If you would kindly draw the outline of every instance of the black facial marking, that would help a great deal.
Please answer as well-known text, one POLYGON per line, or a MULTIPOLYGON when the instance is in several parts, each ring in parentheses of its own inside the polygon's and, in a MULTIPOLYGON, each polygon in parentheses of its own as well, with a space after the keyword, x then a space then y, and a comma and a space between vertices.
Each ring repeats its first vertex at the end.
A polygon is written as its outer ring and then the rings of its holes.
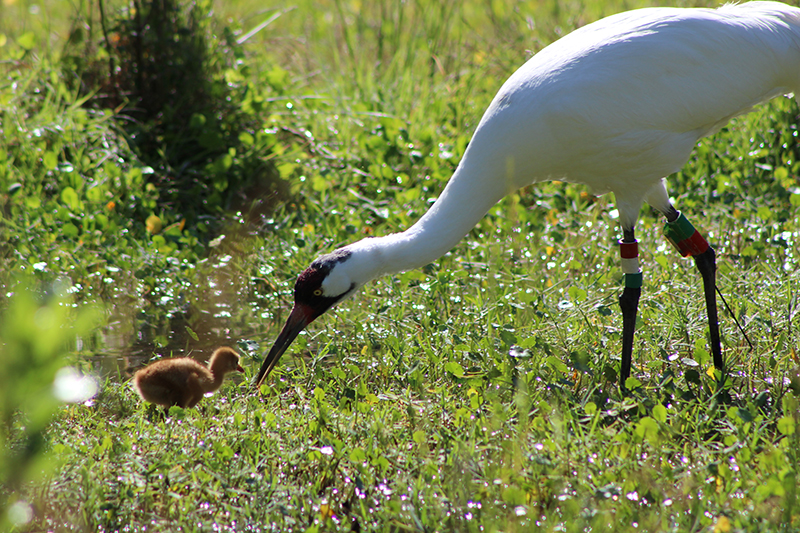
POLYGON ((354 285, 342 295, 327 297, 322 295, 322 283, 335 265, 348 259, 352 253, 346 250, 338 250, 331 253, 318 257, 311 265, 299 275, 294 288, 295 302, 305 305, 315 310, 318 317, 353 289, 354 285))
POLYGON ((309 268, 324 270, 326 275, 335 264, 343 262, 349 258, 352 254, 348 249, 338 249, 333 252, 321 256, 314 260, 309 268))

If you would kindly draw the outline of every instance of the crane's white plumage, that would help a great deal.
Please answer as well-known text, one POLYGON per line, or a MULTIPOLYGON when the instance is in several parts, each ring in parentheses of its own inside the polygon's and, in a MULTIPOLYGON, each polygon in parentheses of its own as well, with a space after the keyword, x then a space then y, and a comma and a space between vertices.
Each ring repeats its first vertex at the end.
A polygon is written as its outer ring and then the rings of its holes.
POLYGON ((537 181, 559 179, 585 183, 598 192, 614 191, 625 225, 633 225, 645 194, 664 177, 681 169, 698 139, 712 133, 734 117, 771 98, 800 89, 800 10, 777 3, 762 2, 712 9, 649 8, 614 15, 573 32, 539 52, 505 82, 484 115, 448 188, 468 188, 474 198, 450 209, 474 208, 478 218, 506 193, 537 181))
POLYGON ((431 209, 413 227, 399 234, 365 239, 317 259, 299 278, 295 290, 295 309, 256 379, 260 383, 295 336, 308 323, 376 276, 412 269, 431 262, 450 250, 498 200, 511 192, 535 182, 556 179, 587 184, 598 193, 614 192, 623 230, 632 231, 644 200, 665 215, 675 210, 669 202, 663 178, 683 167, 698 139, 715 132, 729 120, 774 97, 800 91, 800 9, 776 2, 753 2, 714 9, 651 8, 617 14, 578 29, 537 53, 504 83, 483 116, 456 171, 431 209))

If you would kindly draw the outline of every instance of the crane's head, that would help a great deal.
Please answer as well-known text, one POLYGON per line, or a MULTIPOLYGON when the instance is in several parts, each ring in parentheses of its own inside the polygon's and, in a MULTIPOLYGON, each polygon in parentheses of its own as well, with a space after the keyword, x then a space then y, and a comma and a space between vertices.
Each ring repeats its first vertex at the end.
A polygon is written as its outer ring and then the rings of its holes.
POLYGON ((368 268, 372 262, 369 252, 361 249, 355 244, 319 257, 305 270, 299 275, 294 288, 294 306, 283 328, 264 361, 253 383, 258 387, 271 371, 281 356, 301 331, 310 323, 329 309, 353 294, 365 283, 374 277, 374 269, 368 268))

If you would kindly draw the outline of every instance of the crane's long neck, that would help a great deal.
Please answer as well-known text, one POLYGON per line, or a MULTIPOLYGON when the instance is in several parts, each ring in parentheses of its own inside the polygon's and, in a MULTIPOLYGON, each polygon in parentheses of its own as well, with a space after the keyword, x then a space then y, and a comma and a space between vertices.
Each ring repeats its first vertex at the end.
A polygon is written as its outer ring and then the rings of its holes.
POLYGON ((437 259, 449 251, 468 233, 496 202, 509 192, 516 188, 506 183, 503 177, 485 173, 488 169, 481 165, 470 165, 470 159, 467 153, 442 193, 428 211, 410 228, 404 232, 373 239, 367 239, 358 244, 372 248, 378 268, 375 276, 414 269, 425 265, 437 259))

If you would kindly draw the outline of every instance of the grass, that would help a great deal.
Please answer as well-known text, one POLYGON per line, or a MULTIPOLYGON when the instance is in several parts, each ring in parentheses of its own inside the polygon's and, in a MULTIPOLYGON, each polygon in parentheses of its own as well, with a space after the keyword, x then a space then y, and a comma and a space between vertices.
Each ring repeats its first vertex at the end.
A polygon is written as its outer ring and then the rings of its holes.
MULTIPOLYGON (((4 527, 17 531, 799 531, 797 495, 798 453, 797 311, 798 211, 797 105, 780 98, 700 143, 686 167, 668 180, 676 202, 719 252, 719 285, 732 309, 721 313, 724 354, 731 367, 728 404, 717 401, 699 278, 690 261, 680 260, 661 235, 663 220, 644 210, 637 230, 646 274, 633 361, 638 386, 628 398, 617 390, 621 321, 616 301, 620 288, 613 197, 595 197, 579 186, 547 182, 501 201, 451 253, 422 269, 377 280, 299 337, 259 395, 248 384, 287 315, 295 276, 319 253, 367 235, 404 230, 422 214, 450 176, 485 106, 508 74, 532 53, 581 24, 640 3, 603 2, 471 3, 298 3, 242 45, 238 68, 225 74, 261 103, 246 118, 258 121, 246 149, 273 165, 287 190, 267 196, 249 195, 230 213, 221 198, 192 218, 166 201, 161 168, 145 163, 114 112, 82 107, 82 96, 63 81, 57 42, 26 49, 8 28, 4 68, 0 182, 3 243, 3 323, 31 324, 3 329, 4 358, 20 370, 0 376, 3 404, 3 465, 20 464, 19 474, 1 474, 0 510, 9 509, 4 527), (126 363, 109 371, 104 354, 114 333, 133 345, 145 338, 148 354, 209 353, 217 343, 239 343, 249 372, 192 410, 173 409, 167 419, 140 402, 125 380, 126 363), (100 393, 87 403, 45 402, 32 413, 33 397, 46 397, 57 366, 70 365, 101 376, 100 393), (68 296, 30 303, 24 284, 40 295, 60 279, 68 296), (30 341, 62 333, 47 349, 30 341), (153 214, 163 221, 163 232, 147 230, 153 214), (754 346, 750 350, 730 313, 742 324, 754 346), (36 319, 56 313, 58 326, 36 319), (208 224, 209 216, 226 219, 226 225, 208 224), (27 362, 46 361, 46 372, 27 362)), ((217 7, 218 29, 240 36, 273 13, 243 0, 217 7)), ((49 24, 24 19, 42 44, 49 24)))

